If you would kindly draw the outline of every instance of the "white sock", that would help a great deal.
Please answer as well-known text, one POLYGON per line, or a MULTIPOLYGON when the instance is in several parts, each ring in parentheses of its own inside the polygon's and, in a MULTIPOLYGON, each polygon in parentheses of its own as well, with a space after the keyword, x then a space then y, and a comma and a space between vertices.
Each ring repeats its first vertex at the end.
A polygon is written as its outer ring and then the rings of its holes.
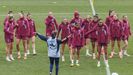
POLYGON ((34 48, 33 50, 33 54, 36 54, 36 50, 34 48))
POLYGON ((36 54, 35 45, 32 45, 33 53, 34 54, 36 54))
POLYGON ((74 60, 71 60, 72 65, 74 62, 74 60))
POLYGON ((76 60, 76 64, 80 63, 79 62, 79 60, 76 60))
POLYGON ((89 54, 89 49, 86 49, 86 54, 89 54))
POLYGON ((124 50, 124 53, 127 54, 127 50, 124 50))

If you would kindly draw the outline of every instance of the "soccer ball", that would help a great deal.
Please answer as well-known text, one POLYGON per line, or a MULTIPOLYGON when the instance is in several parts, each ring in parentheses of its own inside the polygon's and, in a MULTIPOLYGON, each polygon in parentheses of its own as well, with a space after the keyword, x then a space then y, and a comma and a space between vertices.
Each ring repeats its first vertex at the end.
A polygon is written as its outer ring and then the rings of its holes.
POLYGON ((118 75, 118 73, 112 73, 112 75, 118 75))

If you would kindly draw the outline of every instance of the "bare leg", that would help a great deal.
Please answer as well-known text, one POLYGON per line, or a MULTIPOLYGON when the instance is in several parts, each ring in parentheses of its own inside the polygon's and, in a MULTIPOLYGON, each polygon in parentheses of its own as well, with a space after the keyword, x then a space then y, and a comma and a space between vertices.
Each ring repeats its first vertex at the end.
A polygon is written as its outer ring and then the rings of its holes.
POLYGON ((35 43, 35 36, 33 36, 32 39, 32 43, 33 55, 36 55, 35 43))
POLYGON ((81 47, 77 47, 77 55, 76 66, 81 66, 79 65, 80 55, 80 51, 81 47))
POLYGON ((72 61, 72 48, 73 47, 69 46, 69 51, 70 57, 70 61, 72 61))
POLYGON ((6 59, 7 61, 11 61, 10 58, 10 43, 6 43, 6 59))
POLYGON ((72 48, 72 52, 71 50, 72 54, 71 58, 72 56, 71 65, 69 66, 73 67, 74 65, 74 60, 75 52, 75 48, 72 48))
POLYGON ((28 56, 30 53, 29 48, 30 50, 30 38, 28 38, 27 43, 27 52, 28 56))
POLYGON ((120 42, 121 44, 121 41, 117 41, 117 45, 119 50, 119 57, 122 58, 122 53, 121 46, 120 42))
POLYGON ((98 45, 98 61, 100 61, 100 57, 102 48, 102 46, 98 45))
POLYGON ((95 46, 96 46, 95 42, 92 42, 92 49, 93 55, 93 59, 96 59, 95 52, 95 46))
POLYGON ((90 39, 86 39, 86 46, 85 44, 86 52, 86 56, 92 56, 89 52, 89 47, 90 39))
POLYGON ((113 39, 111 42, 111 53, 110 58, 112 58, 114 54, 114 49, 115 41, 113 39))
POLYGON ((103 46, 97 45, 98 49, 98 60, 97 67, 100 67, 100 58, 102 47, 103 46))
POLYGON ((124 45, 122 49, 123 50, 123 54, 127 56, 131 56, 127 53, 128 41, 129 40, 124 40, 124 45))
POLYGON ((104 46, 104 48, 105 60, 108 60, 108 55, 107 50, 107 46, 104 46))
POLYGON ((128 41, 126 40, 122 41, 124 42, 124 45, 122 49, 125 50, 127 50, 128 45, 128 41))
POLYGON ((62 61, 64 62, 65 61, 64 54, 65 44, 63 42, 61 51, 62 61))
POLYGON ((105 61, 104 59, 106 67, 109 67, 108 60, 108 55, 107 50, 107 46, 102 46, 104 47, 105 57, 105 61))
POLYGON ((21 39, 16 39, 16 46, 17 50, 18 54, 17 52, 18 56, 18 60, 19 59, 21 58, 20 51, 20 47, 19 46, 21 39))
POLYGON ((12 57, 13 45, 13 41, 10 45, 10 59, 13 60, 14 60, 13 55, 12 57))
POLYGON ((24 50, 24 59, 27 59, 27 40, 23 40, 23 44, 24 50))

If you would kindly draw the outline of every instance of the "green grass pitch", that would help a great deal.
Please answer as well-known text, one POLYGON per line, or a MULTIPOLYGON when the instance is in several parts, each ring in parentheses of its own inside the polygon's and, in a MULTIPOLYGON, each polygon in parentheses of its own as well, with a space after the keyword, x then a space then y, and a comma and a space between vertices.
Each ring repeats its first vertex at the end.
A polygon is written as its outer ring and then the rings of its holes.
MULTIPOLYGON (((21 59, 20 61, 16 60, 12 62, 6 62, 5 59, 5 47, 3 29, 3 21, 5 16, 9 10, 13 10, 16 15, 15 16, 17 20, 18 16, 17 13, 22 10, 27 13, 27 12, 31 12, 36 23, 37 31, 43 34, 44 34, 45 25, 44 24, 44 18, 46 18, 48 12, 51 11, 53 12, 58 21, 59 24, 63 18, 64 17, 71 19, 73 15, 74 10, 76 9, 80 12, 82 17, 84 17, 88 14, 91 14, 91 8, 89 4, 89 0, 0 0, 0 47, 0 75, 49 75, 49 61, 47 55, 47 48, 46 43, 45 43, 41 41, 37 38, 36 41, 36 48, 38 55, 36 56, 31 56, 33 55, 28 56, 28 59, 26 60, 21 59)), ((64 63, 60 62, 60 70, 59 75, 106 75, 105 67, 103 63, 102 64, 100 68, 97 68, 96 64, 97 64, 96 60, 92 60, 92 58, 90 57, 86 57, 85 55, 85 51, 84 47, 81 51, 81 58, 80 62, 81 66, 79 67, 72 67, 68 66, 70 65, 68 48, 66 48, 65 51, 66 58, 66 62, 64 63)), ((96 12, 99 13, 102 18, 105 19, 105 15, 106 16, 109 9, 113 9, 117 11, 118 14, 119 12, 119 17, 120 17, 125 14, 128 15, 131 25, 133 24, 133 0, 95 0, 94 4, 95 6, 96 12)), ((118 75, 133 75, 133 52, 132 48, 133 44, 133 41, 132 36, 129 41, 129 49, 128 47, 129 52, 131 55, 131 57, 124 57, 123 59, 119 59, 116 55, 113 59, 109 59, 109 61, 111 72, 116 72, 120 74, 118 75)), ((14 45, 13 54, 16 59, 16 49, 15 44, 14 42, 14 45)), ((21 44, 21 53, 23 53, 23 48, 21 44)), ((110 51, 110 47, 109 45, 108 51, 110 51)), ((117 53, 118 51, 116 47, 117 53)), ((130 27, 132 27, 133 30, 133 26, 130 27)))

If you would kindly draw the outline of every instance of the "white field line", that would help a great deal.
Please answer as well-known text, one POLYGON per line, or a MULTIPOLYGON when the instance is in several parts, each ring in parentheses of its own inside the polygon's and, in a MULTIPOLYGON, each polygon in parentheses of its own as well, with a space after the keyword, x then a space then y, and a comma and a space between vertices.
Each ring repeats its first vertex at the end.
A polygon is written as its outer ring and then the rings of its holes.
MULTIPOLYGON (((54 15, 73 15, 73 13, 55 13, 53 12, 54 15)), ((33 15, 48 15, 48 13, 30 13, 33 15)), ((133 13, 117 13, 120 14, 133 14, 133 13)), ((91 14, 89 13, 79 13, 82 15, 87 14, 91 14)), ((6 16, 6 14, 0 14, 0 16, 6 16)), ((96 13, 99 14, 109 14, 107 13, 96 13)), ((13 15, 17 15, 19 14, 15 14, 13 15)))
MULTIPOLYGON (((106 67, 106 75, 111 75, 110 68, 111 67, 106 67)), ((103 54, 103 56, 105 67, 106 65, 105 54, 103 54)))

